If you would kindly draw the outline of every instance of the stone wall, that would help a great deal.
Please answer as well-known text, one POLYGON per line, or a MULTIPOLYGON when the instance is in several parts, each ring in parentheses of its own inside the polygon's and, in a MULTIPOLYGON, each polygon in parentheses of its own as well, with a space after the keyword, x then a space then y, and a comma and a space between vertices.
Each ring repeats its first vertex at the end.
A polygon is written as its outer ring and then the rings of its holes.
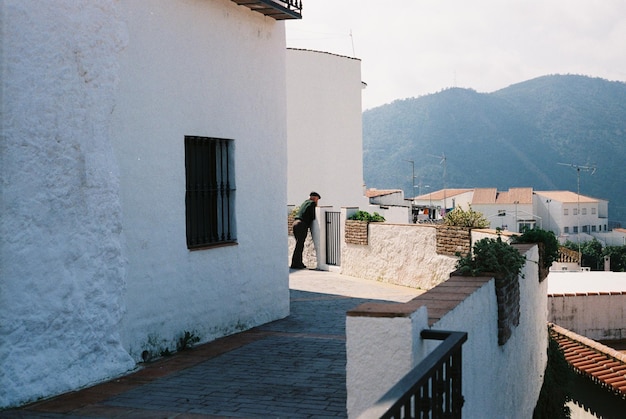
POLYGON ((466 227, 461 227, 441 225, 437 227, 437 253, 443 255, 454 256, 458 253, 462 256, 464 256, 471 252, 471 229, 466 227))
POLYGON ((368 222, 364 221, 354 220, 346 220, 345 225, 345 243, 349 244, 364 245, 368 245, 368 222))
POLYGON ((497 304, 498 306, 498 345, 504 345, 512 335, 513 329, 519 325, 520 311, 520 290, 518 277, 512 278, 495 278, 497 304))
POLYGON ((540 282, 538 278, 538 253, 536 245, 518 248, 528 258, 521 275, 515 279, 519 287, 519 306, 518 326, 512 329, 507 342, 501 346, 499 336, 499 307, 494 279, 455 276, 446 282, 405 304, 365 304, 350 311, 346 325, 348 417, 357 417, 371 406, 393 385, 438 346, 440 342, 426 341, 420 338, 421 330, 431 328, 438 330, 462 331, 468 333, 468 340, 463 346, 463 361, 462 392, 465 402, 463 408, 463 417, 531 417, 539 394, 547 361, 547 281, 540 282))
POLYGON ((344 240, 341 251, 341 273, 346 275, 383 282, 423 289, 429 289, 447 279, 456 266, 457 258, 436 253, 437 228, 431 225, 409 224, 369 223, 368 245, 352 244, 344 240))

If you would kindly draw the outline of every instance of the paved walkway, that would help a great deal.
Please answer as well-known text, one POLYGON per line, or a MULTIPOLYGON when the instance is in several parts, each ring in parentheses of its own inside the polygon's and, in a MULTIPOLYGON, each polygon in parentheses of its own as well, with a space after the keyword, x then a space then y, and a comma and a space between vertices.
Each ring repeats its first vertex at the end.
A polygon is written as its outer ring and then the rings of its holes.
POLYGON ((136 372, 124 377, 76 392, 70 393, 16 410, 0 412, 0 418, 95 418, 225 418, 229 417, 262 418, 346 418, 346 391, 345 312, 364 302, 375 300, 406 302, 420 294, 419 290, 368 281, 328 272, 301 270, 290 272, 291 313, 288 317, 245 332, 202 345, 144 366, 136 372))

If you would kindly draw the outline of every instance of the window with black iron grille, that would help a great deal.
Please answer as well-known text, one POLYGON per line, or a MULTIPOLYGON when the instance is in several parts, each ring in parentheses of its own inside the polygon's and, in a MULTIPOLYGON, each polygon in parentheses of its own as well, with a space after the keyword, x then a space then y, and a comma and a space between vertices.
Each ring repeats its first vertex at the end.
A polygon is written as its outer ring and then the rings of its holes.
POLYGON ((233 140, 193 136, 185 136, 186 200, 186 223, 187 245, 188 249, 195 249, 230 243, 234 243, 236 239, 234 212, 235 188, 234 182, 233 145, 233 140))

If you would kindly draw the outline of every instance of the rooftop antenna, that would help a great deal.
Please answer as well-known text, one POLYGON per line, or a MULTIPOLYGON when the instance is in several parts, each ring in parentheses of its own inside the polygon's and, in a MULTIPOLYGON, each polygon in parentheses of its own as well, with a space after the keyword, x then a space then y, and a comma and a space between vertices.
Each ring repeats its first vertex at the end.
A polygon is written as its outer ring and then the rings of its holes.
POLYGON ((350 29, 350 33, 349 34, 351 41, 353 54, 353 58, 356 58, 355 50, 354 45, 354 41, 352 31, 352 29, 350 29))
POLYGON ((433 155, 429 154, 430 157, 441 159, 439 164, 443 164, 443 189, 444 199, 443 201, 444 205, 443 212, 443 216, 445 217, 447 209, 446 196, 446 185, 447 163, 447 159, 444 152, 441 156, 433 155))
POLYGON ((580 239, 581 228, 580 223, 580 172, 583 171, 587 172, 591 171, 591 175, 595 174, 596 169, 595 165, 579 165, 563 163, 556 163, 559 165, 568 166, 576 169, 577 175, 577 216, 578 225, 577 229, 578 253, 579 263, 582 268, 581 246, 580 239))

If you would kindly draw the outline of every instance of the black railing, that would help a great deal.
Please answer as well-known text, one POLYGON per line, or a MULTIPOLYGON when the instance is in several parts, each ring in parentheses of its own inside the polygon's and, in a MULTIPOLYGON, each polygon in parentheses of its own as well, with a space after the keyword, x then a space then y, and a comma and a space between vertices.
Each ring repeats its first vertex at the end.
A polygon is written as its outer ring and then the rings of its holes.
POLYGON ((467 339, 467 332, 423 330, 421 334, 422 339, 443 340, 441 344, 411 371, 405 376, 361 416, 368 418, 461 418, 461 413, 464 402, 461 389, 462 377, 462 345, 467 339))
POLYGON ((340 265, 341 244, 340 241, 340 212, 333 212, 327 211, 325 216, 326 226, 326 264, 336 266, 340 265))
POLYGON ((302 0, 231 0, 236 3, 247 7, 254 11, 256 11, 277 20, 296 19, 302 19, 302 0))

